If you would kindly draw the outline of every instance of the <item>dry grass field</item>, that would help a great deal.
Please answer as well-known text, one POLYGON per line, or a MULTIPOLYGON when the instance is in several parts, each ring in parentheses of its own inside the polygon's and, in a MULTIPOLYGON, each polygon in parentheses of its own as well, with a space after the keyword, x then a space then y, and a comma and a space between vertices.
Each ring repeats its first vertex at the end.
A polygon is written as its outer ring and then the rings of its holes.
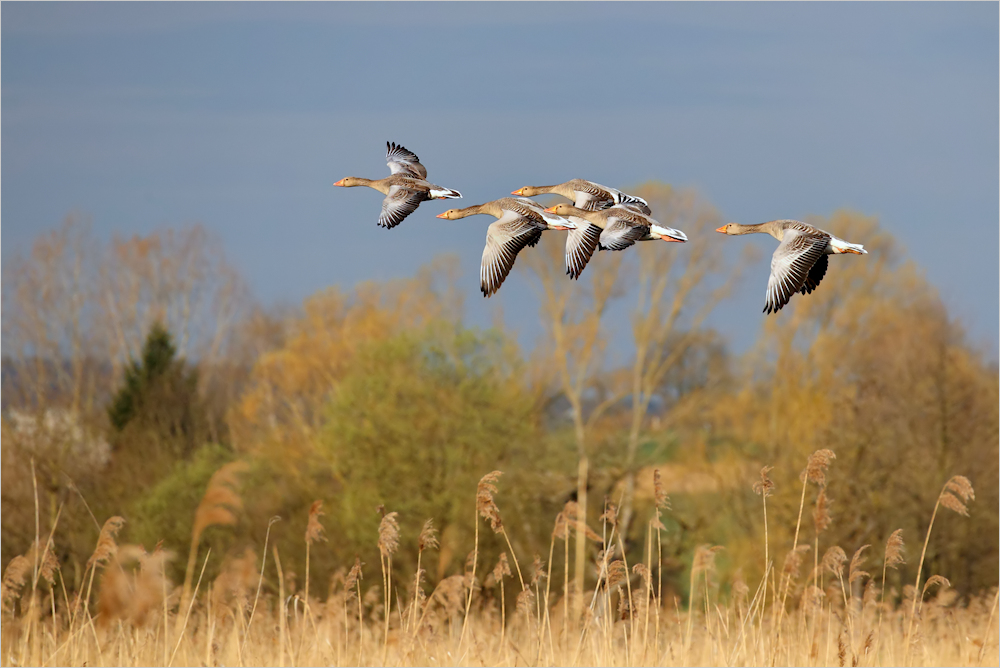
MULTIPOLYGON (((230 464, 216 474, 196 512, 187 581, 178 587, 167 580, 165 565, 175 555, 158 545, 152 552, 115 542, 124 520, 108 519, 84 574, 84 591, 68 592, 57 562, 48 548, 33 550, 7 564, 3 579, 2 665, 603 665, 852 665, 998 665, 997 592, 958 601, 944 574, 921 574, 926 544, 941 513, 965 514, 975 492, 963 476, 952 477, 940 491, 922 551, 903 544, 898 531, 884 546, 865 546, 850 556, 837 546, 813 555, 797 529, 792 546, 769 545, 762 535, 761 558, 773 561, 760 582, 718 582, 713 562, 723 546, 703 545, 692 555, 689 602, 664 595, 660 577, 661 515, 669 511, 669 499, 657 474, 654 482, 657 505, 647 522, 642 561, 628 563, 617 527, 617 507, 608 503, 597 529, 584 526, 572 501, 555 519, 548 558, 504 553, 495 565, 478 560, 479 528, 509 539, 496 500, 499 471, 481 479, 475 501, 477 532, 463 573, 444 578, 432 589, 424 583, 424 571, 404 573, 391 568, 400 533, 417 527, 399 527, 396 513, 383 511, 378 540, 381 565, 347 564, 327 583, 309 582, 308 566, 300 588, 282 567, 280 546, 266 540, 260 551, 227 558, 212 583, 202 577, 213 554, 198 554, 198 535, 210 524, 225 524, 238 498, 231 485, 240 467, 230 464), (579 528, 590 534, 596 557, 590 565, 597 586, 575 598, 569 546, 579 528), (887 571, 902 562, 905 554, 920 559, 917 580, 891 605, 882 590, 887 571)), ((311 508, 304 541, 310 551, 324 548, 321 502, 311 508)), ((810 458, 801 482, 822 482, 832 452, 821 449, 810 458)), ((773 490, 766 467, 755 486, 764 515, 773 490)), ((438 545, 432 522, 421 529, 418 556, 438 545)), ((823 521, 820 502, 812 511, 823 521)))

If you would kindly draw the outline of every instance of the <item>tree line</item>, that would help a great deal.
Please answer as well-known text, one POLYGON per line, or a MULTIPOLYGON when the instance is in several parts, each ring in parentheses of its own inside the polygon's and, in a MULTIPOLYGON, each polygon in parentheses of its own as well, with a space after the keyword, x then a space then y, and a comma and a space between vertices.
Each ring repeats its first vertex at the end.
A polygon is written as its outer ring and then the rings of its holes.
MULTIPOLYGON (((55 543, 61 563, 74 563, 79 577, 103 520, 118 514, 127 520, 121 535, 150 549, 160 541, 182 555, 191 548, 193 520, 214 473, 230 462, 241 462, 238 504, 230 521, 205 526, 200 543, 234 558, 269 538, 288 543, 290 570, 303 572, 306 556, 300 537, 314 500, 323 500, 328 540, 310 554, 314 584, 356 561, 377 562, 378 506, 399 513, 401 568, 413 569, 420 526, 430 518, 440 530, 440 551, 422 563, 432 582, 462 571, 475 526, 467 508, 484 473, 502 469, 504 519, 517 553, 546 554, 554 522, 569 500, 579 509, 565 538, 573 566, 566 575, 578 593, 593 580, 592 562, 601 546, 586 535, 611 502, 617 505, 626 551, 643 551, 643 518, 656 506, 653 471, 672 499, 663 515, 664 551, 660 576, 678 595, 685 595, 696 545, 724 544, 715 564, 724 576, 741 568, 747 580, 763 575, 762 520, 753 485, 765 465, 778 488, 802 490, 813 515, 801 528, 815 553, 839 544, 849 553, 901 530, 911 546, 922 537, 942 484, 957 473, 970 477, 977 493, 967 517, 937 523, 924 567, 947 575, 956 590, 968 595, 997 584, 998 375, 995 361, 967 341, 963 329, 896 240, 873 218, 845 210, 812 222, 845 238, 864 239, 870 257, 838 268, 815 294, 766 321, 746 354, 730 353, 726 336, 706 324, 756 257, 697 240, 722 224, 717 210, 695 192, 649 182, 635 189, 663 223, 690 230, 690 253, 676 254, 647 243, 632 253, 600 253, 578 283, 564 280, 559 239, 544 238, 518 269, 530 275, 545 336, 533 349, 523 349, 501 321, 486 331, 463 324, 454 258, 440 257, 409 279, 324 288, 292 308, 257 304, 217 242, 200 225, 98 243, 80 216, 71 216, 3 268, 3 562, 26 551, 36 533, 35 497, 44 525, 61 513, 55 543), (824 484, 804 486, 798 477, 809 454, 822 448, 836 453, 824 484), (610 350, 610 312, 627 312, 629 346, 622 365, 610 350)), ((772 547, 787 551, 799 506, 783 494, 768 506, 772 547)), ((504 548, 497 537, 480 537, 481 558, 494 561, 504 548)), ((894 573, 899 590, 917 571, 910 561, 894 573)), ((184 564, 175 563, 174 582, 182 580, 184 564)))

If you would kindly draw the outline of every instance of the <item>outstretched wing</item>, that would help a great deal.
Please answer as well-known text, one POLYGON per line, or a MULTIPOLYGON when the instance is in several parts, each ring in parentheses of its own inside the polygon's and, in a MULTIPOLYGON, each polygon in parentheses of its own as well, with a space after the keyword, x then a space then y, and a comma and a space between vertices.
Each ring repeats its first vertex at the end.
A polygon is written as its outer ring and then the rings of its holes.
POLYGON ((785 229, 784 238, 772 256, 771 271, 768 283, 764 313, 776 312, 786 305, 793 294, 802 290, 809 275, 814 266, 824 254, 828 243, 828 236, 808 234, 792 229, 785 229))
POLYGON ((541 229, 531 225, 506 222, 499 220, 489 226, 481 266, 481 291, 486 298, 496 293, 510 272, 518 253, 526 246, 535 246, 541 237, 541 229))
POLYGON ((401 222, 418 207, 420 203, 426 199, 425 193, 398 186, 391 186, 387 195, 382 202, 382 210, 378 222, 380 226, 390 229, 396 226, 401 222))
POLYGON ((415 154, 404 147, 391 142, 387 142, 387 149, 386 160, 392 174, 404 173, 411 174, 420 179, 425 179, 427 176, 426 168, 419 162, 419 158, 415 154))
POLYGON ((802 288, 800 291, 802 295, 808 294, 816 289, 827 271, 829 255, 824 253, 815 263, 807 276, 802 288))
POLYGON ((638 217, 637 212, 627 207, 618 207, 607 219, 607 224, 600 237, 601 249, 616 251, 623 250, 631 246, 636 242, 647 237, 650 231, 650 226, 642 223, 645 217, 638 217))
POLYGON ((625 193, 616 189, 610 189, 614 201, 614 205, 621 206, 625 206, 631 209, 648 216, 652 215, 651 209, 645 199, 625 193))
POLYGON ((568 232, 565 255, 566 273, 574 280, 579 278, 592 256, 599 243, 602 230, 598 226, 588 223, 582 219, 574 217, 570 220, 578 225, 577 229, 572 229, 568 232))

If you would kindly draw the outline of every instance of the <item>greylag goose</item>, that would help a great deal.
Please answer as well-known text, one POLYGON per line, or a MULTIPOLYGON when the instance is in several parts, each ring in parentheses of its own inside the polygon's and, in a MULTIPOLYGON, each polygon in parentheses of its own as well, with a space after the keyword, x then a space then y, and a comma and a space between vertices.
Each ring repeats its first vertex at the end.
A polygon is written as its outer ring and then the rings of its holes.
POLYGON ((775 220, 755 225, 744 225, 732 223, 720 227, 715 231, 730 235, 739 235, 755 233, 768 233, 780 242, 772 257, 765 302, 764 313, 775 313, 786 305, 794 293, 808 294, 816 289, 827 271, 828 255, 848 253, 855 254, 867 254, 862 245, 849 243, 811 225, 795 220, 775 220))
MULTIPOLYGON (((620 251, 632 246, 636 241, 659 240, 674 242, 687 242, 687 236, 679 230, 662 226, 658 222, 631 205, 626 204, 596 211, 586 211, 569 204, 559 204, 544 210, 546 212, 568 217, 578 217, 602 230, 599 236, 599 244, 602 249, 620 251)), ((566 256, 573 254, 569 248, 566 256)))
POLYGON ((536 245, 544 230, 571 230, 576 228, 576 223, 557 216, 547 215, 539 204, 529 199, 507 197, 462 209, 451 209, 437 216, 442 219, 455 220, 478 214, 493 215, 498 220, 489 225, 481 265, 481 291, 486 298, 495 294, 509 274, 517 255, 524 247, 536 245))
POLYGON ((416 155, 402 146, 394 143, 387 142, 386 160, 391 172, 390 176, 382 179, 374 180, 356 177, 346 177, 333 184, 337 186, 346 187, 366 186, 374 189, 386 195, 382 203, 382 210, 378 222, 380 226, 390 229, 396 226, 418 207, 421 202, 436 199, 461 198, 461 193, 455 190, 441 187, 426 181, 427 171, 416 155))
POLYGON ((573 201, 575 206, 585 210, 597 210, 620 204, 634 204, 639 206, 643 214, 650 215, 651 211, 646 200, 593 182, 581 179, 574 179, 564 183, 551 186, 524 186, 510 194, 526 197, 531 197, 542 194, 557 194, 573 201))
MULTIPOLYGON (((642 213, 650 215, 651 211, 645 200, 593 182, 581 179, 574 179, 567 182, 551 186, 526 186, 512 192, 513 195, 532 196, 543 194, 557 194, 572 200, 575 206, 581 209, 593 211, 608 208, 615 205, 628 204, 632 205, 642 213)), ((599 243, 601 228, 577 217, 577 228, 568 233, 565 256, 566 272, 573 280, 578 279, 587 265, 599 243)))

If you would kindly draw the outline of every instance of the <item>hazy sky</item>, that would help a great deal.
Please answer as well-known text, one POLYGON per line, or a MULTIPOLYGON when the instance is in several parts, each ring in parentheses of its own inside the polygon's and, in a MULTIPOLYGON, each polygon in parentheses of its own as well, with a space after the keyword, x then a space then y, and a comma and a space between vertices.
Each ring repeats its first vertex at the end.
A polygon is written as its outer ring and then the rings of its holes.
MULTIPOLYGON (((536 306, 524 276, 516 272, 489 303, 478 294, 478 267, 488 218, 438 221, 448 202, 428 202, 393 231, 376 226, 382 195, 367 189, 338 189, 330 184, 345 176, 383 177, 385 141, 400 142, 421 156, 433 182, 463 191, 463 207, 502 196, 518 187, 582 177, 622 188, 651 178, 698 189, 730 220, 746 223, 829 214, 844 206, 875 216, 904 243, 975 340, 996 350, 1000 317, 998 250, 1000 245, 998 3, 403 3, 4 3, 2 11, 2 253, 4 261, 73 210, 89 214, 101 239, 200 220, 217 236, 260 300, 295 302, 329 284, 409 275, 440 251, 461 254, 468 321, 488 326, 495 302, 524 337, 538 335, 536 306)), ((734 340, 751 338, 759 329, 772 240, 753 238, 763 252, 738 296, 721 306, 715 322, 734 340)))

